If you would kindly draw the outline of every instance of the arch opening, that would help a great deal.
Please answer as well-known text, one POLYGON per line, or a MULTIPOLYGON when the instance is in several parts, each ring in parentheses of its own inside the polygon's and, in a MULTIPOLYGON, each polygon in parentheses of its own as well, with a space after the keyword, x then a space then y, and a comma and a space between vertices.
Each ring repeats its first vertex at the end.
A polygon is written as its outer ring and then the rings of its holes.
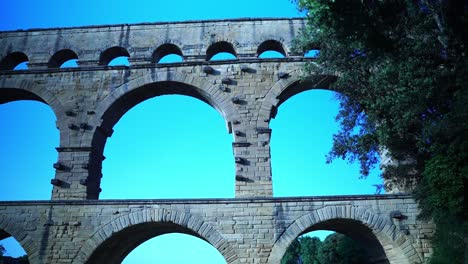
MULTIPOLYGON (((102 153, 107 157, 103 164, 103 178, 94 183, 102 187, 101 198, 227 198, 234 198, 234 167, 231 148, 232 138, 226 131, 224 119, 207 105, 216 106, 202 90, 186 84, 171 82, 161 82, 143 86, 131 91, 113 103, 103 116, 101 125, 93 140, 94 149, 102 149, 102 153), (103 137, 101 131, 114 131, 112 138, 103 137), (213 188, 205 189, 202 184, 208 182, 213 188), (134 175, 138 181, 128 179, 129 175, 134 175), (130 139, 133 144, 128 144, 130 139)), ((95 175, 101 175, 99 170, 95 175)))
POLYGON ((262 58, 275 58, 270 56, 279 56, 278 53, 282 55, 282 57, 287 57, 287 55, 282 43, 276 40, 267 40, 260 44, 257 50, 257 57, 262 58), (277 53, 272 53, 275 52, 277 53))
POLYGON ((78 63, 78 59, 71 59, 66 61, 60 65, 60 68, 77 68, 79 67, 78 63))
POLYGON ((220 60, 236 60, 237 58, 237 54, 235 50, 233 45, 230 43, 225 41, 221 41, 213 44, 207 49, 206 54, 206 59, 207 61, 220 60))
POLYGON ((99 65, 116 66, 122 65, 129 66, 129 62, 128 59, 130 55, 126 49, 122 47, 115 46, 106 50, 101 53, 99 61, 99 65))
POLYGON ((159 82, 147 84, 132 90, 113 102, 111 106, 103 113, 101 126, 107 129, 111 129, 120 118, 129 110, 136 105, 148 99, 163 95, 184 95, 198 99, 206 103, 217 110, 223 117, 224 115, 220 108, 211 98, 211 96, 204 91, 191 85, 179 82, 171 81, 162 81, 159 82))
POLYGON ((404 252, 401 246, 406 240, 406 238, 395 232, 395 225, 383 215, 379 215, 355 206, 331 206, 316 210, 297 219, 287 228, 275 243, 269 258, 270 263, 279 263, 285 254, 287 248, 296 242, 297 238, 312 231, 321 230, 330 230, 347 236, 366 251, 366 259, 371 263, 401 263, 410 264, 409 257, 417 254, 414 248, 410 246, 405 246, 404 252), (332 216, 334 211, 337 216, 332 216))
POLYGON ((113 135, 106 144, 104 154, 107 158, 103 163, 103 176, 101 184, 101 198, 201 198, 234 198, 234 180, 231 176, 234 170, 234 166, 232 161, 231 136, 226 132, 222 118, 206 104, 190 97, 177 95, 165 95, 142 102, 127 112, 115 126, 113 135), (138 180, 129 180, 128 175, 134 175, 138 180), (127 144, 130 138, 133 144, 127 144), (211 188, 205 188, 207 183, 211 188))
MULTIPOLYGON (((127 258, 131 259, 135 257, 130 253, 144 243, 154 238, 160 242, 172 243, 174 240, 181 239, 180 244, 181 245, 188 241, 188 244, 199 246, 202 242, 202 248, 209 254, 212 259, 221 260, 226 264, 226 261, 219 250, 209 243, 210 242, 198 233, 187 227, 173 223, 165 222, 148 222, 146 223, 136 224, 114 233, 99 246, 94 251, 86 263, 91 264, 105 263, 114 264, 127 263, 122 261, 127 258), (206 251, 207 247, 210 250, 206 251), (180 234, 186 235, 181 236, 180 234)), ((179 255, 183 254, 179 247, 179 255)), ((192 258, 197 258, 196 255, 191 255, 192 258)), ((152 260, 155 261, 154 254, 152 260)), ((208 256, 198 256, 203 258, 208 256)), ((215 264, 220 262, 211 262, 215 264)))
POLYGON ((6 56, 0 61, 0 70, 23 70, 28 69, 28 63, 29 59, 28 59, 27 55, 21 52, 12 52, 14 53, 10 53, 6 56))
POLYGON ((108 66, 130 66, 130 64, 128 58, 130 57, 126 56, 120 56, 113 59, 109 62, 108 66))
POLYGON ((4 230, 0 229, 0 263, 16 263, 23 264, 30 263, 26 252, 20 243, 12 236, 4 230))
POLYGON ((206 241, 195 236, 181 233, 172 233, 168 234, 164 234, 150 239, 141 244, 127 255, 121 264, 144 263, 187 263, 226 264, 226 261, 219 251, 206 241))
POLYGON ((339 125, 335 118, 338 113, 340 106, 336 93, 328 90, 320 89, 311 89, 307 87, 292 87, 287 89, 277 97, 279 109, 278 114, 275 119, 271 121, 272 134, 271 139, 271 158, 274 194, 276 197, 299 196, 344 195, 369 194, 375 194, 377 185, 382 184, 379 168, 375 168, 367 178, 361 178, 359 164, 353 163, 343 160, 335 160, 331 163, 327 163, 327 156, 333 145, 333 135, 339 131, 339 125))
POLYGON ((77 61, 78 57, 76 53, 73 51, 69 49, 62 49, 64 50, 57 51, 50 59, 48 63, 48 67, 51 68, 64 68, 77 67, 77 61))
POLYGON ((284 58, 285 56, 281 53, 277 51, 267 50, 263 52, 262 52, 258 57, 262 59, 273 58, 284 58))
POLYGON ((2 159, 0 159, 0 173, 2 176, 2 182, 3 190, 0 194, 0 200, 45 200, 50 199, 52 188, 49 180, 56 175, 52 165, 57 159, 57 153, 55 149, 59 144, 59 132, 56 126, 55 119, 55 115, 51 108, 46 104, 42 98, 32 93, 18 89, 8 89, 2 88, 0 91, 0 120, 1 118, 0 129, 1 133, 0 142, 1 147, 0 152, 2 159), (37 171, 45 172, 47 173, 38 175, 37 171))
POLYGON ((327 230, 316 230, 304 234, 296 238, 288 247, 281 260, 281 264, 312 263, 337 263, 360 264, 371 264, 378 263, 380 264, 389 263, 381 246, 376 248, 366 248, 361 240, 356 240, 344 234, 327 230), (375 252, 375 250, 382 250, 382 252, 375 252))
POLYGON ((183 55, 181 49, 177 46, 173 44, 163 44, 156 49, 152 56, 152 61, 156 63, 166 63, 183 62, 183 55))
POLYGON ((158 63, 162 64, 171 63, 178 63, 183 62, 183 57, 179 55, 175 54, 169 54, 167 55, 166 55, 159 60, 158 63))
POLYGON ((22 62, 18 64, 18 65, 13 68, 13 70, 28 70, 29 68, 29 62, 27 61, 23 62, 22 62))
POLYGON ((310 50, 309 50, 304 53, 304 57, 307 58, 318 58, 320 54, 320 50, 318 49, 312 49, 310 50))

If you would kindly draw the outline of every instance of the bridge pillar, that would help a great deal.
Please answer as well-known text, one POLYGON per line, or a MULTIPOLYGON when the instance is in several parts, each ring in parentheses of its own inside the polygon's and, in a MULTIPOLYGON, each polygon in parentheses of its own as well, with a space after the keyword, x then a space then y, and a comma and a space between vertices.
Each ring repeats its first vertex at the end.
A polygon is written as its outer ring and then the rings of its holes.
POLYGON ((253 134, 249 135, 253 139, 252 143, 248 142, 233 142, 234 156, 236 163, 236 197, 271 197, 273 194, 273 189, 271 181, 270 148, 270 134, 258 134, 254 131, 249 131, 253 134))
POLYGON ((60 147, 56 149, 59 153, 59 159, 54 165, 56 172, 55 178, 50 181, 54 185, 52 193, 52 200, 67 200, 98 199, 100 191, 101 167, 101 162, 96 162, 99 160, 103 161, 104 157, 94 157, 95 155, 91 147, 60 147))
POLYGON ((236 166, 236 197, 271 197, 273 193, 272 190, 272 182, 270 157, 270 141, 271 129, 266 127, 246 126, 242 126, 242 123, 233 122, 233 132, 235 139, 233 145, 233 149, 236 166))

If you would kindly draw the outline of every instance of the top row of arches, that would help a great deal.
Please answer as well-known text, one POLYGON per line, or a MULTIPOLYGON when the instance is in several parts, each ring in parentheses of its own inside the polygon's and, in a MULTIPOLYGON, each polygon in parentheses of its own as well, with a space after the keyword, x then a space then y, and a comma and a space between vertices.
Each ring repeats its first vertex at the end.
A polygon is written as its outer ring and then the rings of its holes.
MULTIPOLYGON (((151 63, 174 63, 186 61, 187 58, 184 55, 181 48, 174 44, 170 43, 160 45, 152 54, 151 59, 151 63)), ((103 51, 100 55, 97 64, 100 66, 105 66, 130 65, 129 59, 131 56, 127 49, 119 46, 114 46, 103 51)), ((227 60, 238 60, 238 55, 233 44, 226 41, 219 41, 209 46, 206 51, 205 57, 206 61, 227 60)), ((47 68, 55 68, 78 67, 78 54, 70 49, 62 49, 53 54, 47 63, 47 68)), ((268 58, 286 58, 288 55, 284 46, 280 41, 274 40, 267 40, 259 45, 256 52, 255 57, 263 59, 268 58)), ((27 64, 29 60, 28 56, 22 52, 12 52, 5 56, 0 62, 0 70, 27 69, 27 64)), ((317 57, 318 50, 304 52, 303 57, 317 57)))

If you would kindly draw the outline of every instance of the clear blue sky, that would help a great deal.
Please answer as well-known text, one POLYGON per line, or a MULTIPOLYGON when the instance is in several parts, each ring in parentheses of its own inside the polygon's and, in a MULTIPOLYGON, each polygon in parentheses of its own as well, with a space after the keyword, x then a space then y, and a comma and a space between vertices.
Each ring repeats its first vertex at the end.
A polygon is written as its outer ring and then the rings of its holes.
MULTIPOLYGON (((181 96, 163 96, 148 100, 131 109, 114 127, 115 132, 106 145, 103 172, 101 199, 150 198, 209 198, 234 197, 234 165, 231 145, 233 138, 226 130, 224 120, 214 109, 197 99, 181 96), (212 185, 208 187, 199 185, 199 175, 212 185)), ((381 182, 376 171, 367 180, 359 180, 358 166, 338 160, 330 164, 325 164, 325 155, 331 147, 332 135, 338 128, 334 118, 338 110, 338 102, 334 100, 332 91, 314 90, 296 95, 279 107, 278 116, 271 122, 272 134, 271 146, 274 193, 276 197, 348 194, 371 194, 375 192, 373 185, 381 182)), ((289 0, 266 0, 208 1, 198 0, 98 1, 6 0, 2 4, 0 30, 7 30, 104 24, 170 21, 250 17, 297 17, 302 16, 289 0)), ((52 187, 49 180, 55 176, 52 165, 57 159, 55 148, 59 143, 59 134, 55 126, 55 116, 48 106, 39 102, 19 101, 0 105, 0 174, 2 185, 0 200, 50 200, 52 187)), ((196 238, 181 234, 162 236, 148 241, 133 251, 125 260, 125 264, 158 263, 225 263, 221 255, 207 243, 196 238), (179 252, 193 252, 184 255, 179 252)), ((6 246, 10 255, 21 255, 10 239, 0 242, 6 246)))

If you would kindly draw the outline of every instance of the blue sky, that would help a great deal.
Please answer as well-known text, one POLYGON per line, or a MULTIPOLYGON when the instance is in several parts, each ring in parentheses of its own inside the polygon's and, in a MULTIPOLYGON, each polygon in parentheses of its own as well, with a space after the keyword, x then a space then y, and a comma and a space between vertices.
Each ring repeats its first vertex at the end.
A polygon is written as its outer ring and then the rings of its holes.
MULTIPOLYGON (((106 145, 103 172, 101 199, 150 198, 234 198, 234 164, 231 145, 233 137, 227 132, 223 118, 210 106, 196 99, 183 96, 162 96, 145 101, 127 112, 114 128, 114 133, 106 145), (199 185, 199 175, 212 185, 208 187, 199 185)), ((331 164, 325 164, 325 156, 331 146, 332 135, 338 128, 334 118, 338 110, 338 104, 331 91, 313 90, 296 95, 280 106, 277 117, 271 122, 272 134, 271 149, 274 197, 350 194, 373 194, 376 189, 371 185, 381 183, 376 170, 367 180, 359 180, 358 166, 337 160, 331 164)), ((89 1, 42 1, 6 0, 2 5, 2 16, 0 20, 0 30, 8 30, 105 24, 235 18, 246 17, 301 17, 295 5, 287 0, 185 1, 176 0, 170 1, 89 1)), ((48 106, 38 102, 19 101, 0 105, 0 174, 3 189, 0 195, 0 200, 49 200, 52 187, 49 180, 55 176, 52 164, 58 159, 55 149, 59 143, 59 134, 55 126, 55 116, 48 106)), ((132 252, 125 260, 125 264, 148 263, 225 263, 221 255, 207 243, 197 238, 179 234, 161 236, 143 244, 132 252), (195 253, 182 255, 183 251, 195 253)), ((7 246, 8 254, 15 255, 21 254, 10 240, 0 242, 7 246)))

